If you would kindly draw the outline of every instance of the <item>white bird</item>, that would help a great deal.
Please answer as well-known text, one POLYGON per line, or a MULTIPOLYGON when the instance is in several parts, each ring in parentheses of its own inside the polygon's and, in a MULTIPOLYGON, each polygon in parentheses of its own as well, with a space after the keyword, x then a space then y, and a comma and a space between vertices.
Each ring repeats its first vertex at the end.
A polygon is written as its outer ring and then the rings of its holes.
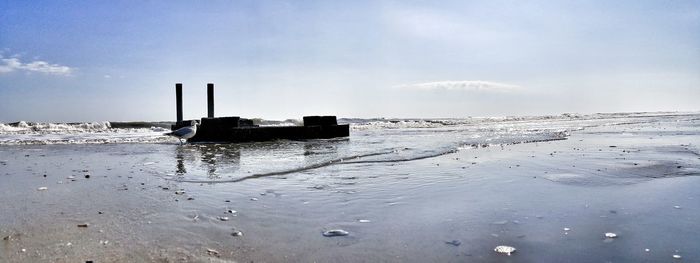
POLYGON ((165 133, 165 135, 177 137, 180 141, 181 145, 183 143, 182 139, 186 140, 191 138, 195 136, 197 129, 197 127, 196 122, 193 121, 190 126, 180 128, 174 131, 169 133, 165 133))

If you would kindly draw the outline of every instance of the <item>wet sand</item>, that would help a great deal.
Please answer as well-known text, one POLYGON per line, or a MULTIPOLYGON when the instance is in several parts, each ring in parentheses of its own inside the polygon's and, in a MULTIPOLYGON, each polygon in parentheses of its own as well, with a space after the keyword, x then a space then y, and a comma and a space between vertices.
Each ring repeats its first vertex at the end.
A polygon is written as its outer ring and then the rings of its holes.
MULTIPOLYGON (((661 124, 604 126, 573 132, 567 140, 466 149, 436 157, 404 162, 343 164, 228 183, 190 183, 177 181, 169 172, 218 171, 212 175, 247 169, 241 163, 255 155, 231 146, 150 144, 18 146, 0 147, 0 235, 0 262, 226 262, 608 262, 670 262, 678 254, 683 262, 700 261, 700 201, 700 163, 698 125, 661 124), (512 246, 518 250, 510 257, 493 251, 498 244, 512 246), (340 228, 349 232, 347 236, 325 237, 323 231, 340 228), (605 239, 605 232, 617 233, 617 239, 605 239)), ((298 162, 310 155, 300 154, 298 162)), ((344 144, 340 140, 324 144, 344 144)))

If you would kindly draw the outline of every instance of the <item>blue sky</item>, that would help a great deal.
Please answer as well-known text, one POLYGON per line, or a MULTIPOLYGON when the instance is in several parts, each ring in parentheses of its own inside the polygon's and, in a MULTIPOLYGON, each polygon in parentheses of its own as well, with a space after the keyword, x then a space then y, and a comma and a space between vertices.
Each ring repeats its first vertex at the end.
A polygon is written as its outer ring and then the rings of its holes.
POLYGON ((672 111, 700 110, 700 1, 203 1, 0 1, 0 121, 31 121, 174 120, 174 83, 184 83, 185 119, 206 116, 206 82, 216 83, 216 112, 218 116, 262 117, 269 119, 299 118, 304 115, 331 114, 346 117, 452 117, 557 114, 565 112, 672 111))

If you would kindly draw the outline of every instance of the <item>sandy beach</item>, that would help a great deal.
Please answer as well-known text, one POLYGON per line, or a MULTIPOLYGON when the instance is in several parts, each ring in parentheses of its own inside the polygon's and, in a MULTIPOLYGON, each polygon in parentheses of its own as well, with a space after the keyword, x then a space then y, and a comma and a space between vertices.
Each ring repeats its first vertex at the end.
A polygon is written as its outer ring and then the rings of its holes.
POLYGON ((181 146, 173 143, 135 144, 0 145, 0 262, 423 262, 672 262, 694 262, 699 260, 700 176, 700 124, 696 115, 680 118, 661 118, 593 127, 572 131, 566 139, 540 142, 467 146, 450 153, 407 161, 384 161, 355 162, 345 159, 329 165, 276 174, 268 173, 288 163, 312 164, 339 156, 364 133, 355 131, 348 140, 255 143, 235 145, 206 144, 181 146), (510 256, 493 251, 499 244, 517 248, 510 256), (346 236, 324 237, 323 232, 337 228, 349 232, 346 236), (276 150, 286 152, 287 159, 273 160, 276 150), (237 182, 198 183, 189 181, 224 181, 233 179, 237 182), (615 233, 617 238, 606 238, 604 233, 615 233))

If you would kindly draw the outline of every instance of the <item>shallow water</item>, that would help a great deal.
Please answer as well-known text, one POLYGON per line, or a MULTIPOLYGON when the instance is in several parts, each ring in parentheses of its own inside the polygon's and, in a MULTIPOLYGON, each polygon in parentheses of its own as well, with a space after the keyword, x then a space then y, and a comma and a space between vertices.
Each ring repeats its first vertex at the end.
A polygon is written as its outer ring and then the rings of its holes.
POLYGON ((527 262, 672 261, 671 254, 679 254, 690 263, 699 259, 698 236, 700 169, 700 125, 697 115, 648 116, 614 116, 581 120, 509 120, 475 124, 467 121, 439 127, 415 128, 378 127, 369 123, 353 130, 350 139, 271 142, 267 143, 179 145, 174 143, 33 145, 0 145, 0 235, 18 236, 2 243, 0 261, 79 261, 83 260, 116 261, 131 259, 138 261, 205 261, 214 257, 205 249, 216 249, 220 258, 241 261, 325 261, 462 262, 466 261, 527 262), (518 252, 509 257, 492 251, 498 245, 515 246, 518 252), (323 231, 340 228, 349 232, 349 236, 325 237, 323 231), (606 231, 620 235, 614 241, 603 238, 606 231), (91 224, 86 230, 75 227, 84 221, 91 224), (48 191, 36 191, 39 186, 48 186, 48 191), (227 222, 217 219, 222 216, 231 218, 227 222), (244 236, 230 235, 239 230, 244 236))

